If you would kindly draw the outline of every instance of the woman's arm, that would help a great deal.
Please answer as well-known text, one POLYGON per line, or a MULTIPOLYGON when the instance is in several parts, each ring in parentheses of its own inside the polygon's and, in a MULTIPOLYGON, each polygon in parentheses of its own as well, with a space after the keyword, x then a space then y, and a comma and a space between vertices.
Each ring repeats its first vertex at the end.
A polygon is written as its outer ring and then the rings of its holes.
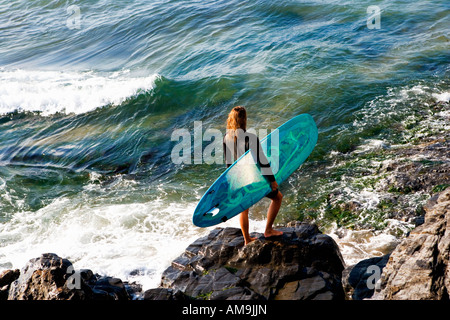
POLYGON ((266 156, 265 155, 259 140, 259 138, 256 139, 257 143, 257 161, 261 168, 261 170, 263 174, 271 184, 274 182, 276 183, 276 180, 273 174, 273 172, 270 166, 270 164, 266 156))
MULTIPOLYGON (((245 151, 251 149, 253 157, 259 165, 262 173, 266 178, 271 185, 273 190, 277 188, 278 186, 269 162, 265 155, 259 140, 257 136, 253 134, 246 133, 245 138, 245 151)), ((228 168, 236 159, 232 159, 233 153, 229 148, 227 142, 226 136, 225 136, 223 141, 224 159, 228 168)), ((237 148, 236 144, 233 148, 237 148)), ((235 156, 239 156, 239 154, 235 154, 235 156)))

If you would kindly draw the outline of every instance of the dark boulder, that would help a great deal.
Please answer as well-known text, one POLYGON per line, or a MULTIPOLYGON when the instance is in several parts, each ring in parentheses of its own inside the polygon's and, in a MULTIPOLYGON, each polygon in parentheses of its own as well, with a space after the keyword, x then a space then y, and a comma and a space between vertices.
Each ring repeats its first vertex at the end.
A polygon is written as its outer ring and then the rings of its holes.
POLYGON ((245 246, 240 228, 216 228, 208 235, 195 241, 186 248, 185 252, 173 261, 170 267, 163 272, 160 288, 147 290, 144 299, 174 299, 173 295, 176 293, 192 299, 223 300, 310 299, 345 299, 341 281, 341 273, 345 266, 338 247, 332 238, 321 233, 315 224, 296 223, 281 229, 285 233, 280 237, 266 240, 262 234, 254 234, 258 239, 245 246))
POLYGON ((383 256, 365 259, 352 266, 347 267, 342 274, 342 280, 345 292, 347 293, 347 296, 354 300, 361 300, 371 298, 375 292, 376 286, 379 286, 379 282, 382 271, 388 261, 390 254, 387 254, 383 256))
POLYGON ((5 270, 0 273, 0 300, 5 300, 7 299, 10 286, 10 284, 18 278, 20 274, 20 272, 17 268, 16 270, 5 270))
POLYGON ((8 300, 129 300, 130 296, 121 280, 116 278, 94 275, 92 271, 88 269, 76 271, 69 260, 61 258, 55 254, 51 253, 46 253, 37 258, 31 259, 20 272, 20 276, 10 284, 8 295, 8 300))

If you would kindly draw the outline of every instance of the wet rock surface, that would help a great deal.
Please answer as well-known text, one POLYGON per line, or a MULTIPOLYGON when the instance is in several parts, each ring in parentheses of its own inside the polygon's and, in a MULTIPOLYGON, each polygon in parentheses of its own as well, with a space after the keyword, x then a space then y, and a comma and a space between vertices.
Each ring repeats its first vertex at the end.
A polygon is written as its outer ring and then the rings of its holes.
POLYGON ((448 129, 450 118, 450 105, 447 101, 424 108, 428 115, 415 120, 413 124, 418 126, 416 133, 406 132, 403 124, 393 131, 397 133, 389 138, 382 135, 378 138, 365 140, 360 144, 355 144, 355 149, 337 153, 332 156, 333 162, 329 164, 325 163, 320 172, 324 172, 323 179, 330 182, 320 192, 312 196, 306 191, 307 201, 300 205, 300 220, 306 217, 316 218, 317 204, 320 203, 325 212, 320 217, 319 226, 325 231, 330 224, 336 223, 338 227, 354 229, 384 229, 390 226, 389 219, 398 221, 405 226, 399 229, 395 228, 389 233, 400 238, 413 228, 421 224, 425 213, 423 207, 429 198, 450 186, 450 133, 448 129), (425 119, 432 120, 427 126, 425 119))
POLYGON ((449 140, 442 137, 435 140, 428 141, 417 145, 412 145, 391 151, 397 156, 396 160, 384 161, 378 173, 385 177, 381 181, 379 189, 400 195, 421 192, 429 194, 440 192, 448 186, 450 186, 450 160, 449 156, 450 144, 449 140))
POLYGON ((145 299, 195 299, 218 300, 278 300, 323 299, 328 300, 345 298, 341 282, 341 273, 345 266, 338 247, 332 238, 321 233, 315 224, 297 223, 279 229, 284 232, 283 236, 272 239, 265 239, 263 235, 256 233, 252 235, 258 239, 245 246, 241 230, 236 228, 216 228, 208 236, 198 239, 186 248, 185 252, 173 261, 170 267, 165 270, 162 276, 160 288, 150 289, 145 292, 145 299))
POLYGON ((356 264, 345 268, 342 274, 342 280, 343 286, 348 298, 354 300, 361 300, 371 298, 375 292, 376 286, 380 286, 377 282, 380 278, 383 269, 388 261, 390 254, 379 257, 374 257, 362 260, 356 264))
POLYGON ((17 269, 14 270, 4 270, 4 271, 0 273, 0 300, 5 300, 7 299, 11 283, 16 280, 19 276, 21 272, 17 269))

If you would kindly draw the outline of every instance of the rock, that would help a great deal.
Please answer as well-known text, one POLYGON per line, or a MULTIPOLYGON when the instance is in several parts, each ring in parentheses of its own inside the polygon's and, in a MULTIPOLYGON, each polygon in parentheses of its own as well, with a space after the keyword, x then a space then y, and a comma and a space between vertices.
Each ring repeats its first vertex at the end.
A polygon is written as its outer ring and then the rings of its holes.
POLYGON ((90 286, 94 294, 96 300, 129 300, 129 296, 124 284, 120 279, 107 276, 101 276, 90 286))
POLYGON ((352 266, 345 268, 342 274, 342 282, 346 293, 348 297, 354 300, 362 300, 373 296, 375 288, 375 283, 377 279, 377 275, 380 275, 389 258, 390 254, 387 254, 383 256, 365 259, 352 266), (368 282, 374 286, 368 286, 368 282))
POLYGON ((283 288, 279 289, 277 296, 274 298, 277 300, 305 300, 317 295, 317 292, 323 291, 326 287, 326 281, 320 276, 318 275, 313 277, 307 278, 301 280, 289 282, 284 284, 283 288))
POLYGON ((374 299, 413 300, 437 300, 449 298, 450 282, 450 265, 449 261, 450 247, 450 187, 436 197, 432 198, 424 208, 426 212, 425 217, 425 222, 410 232, 409 236, 402 241, 392 253, 381 277, 381 290, 374 295, 374 299))
POLYGON ((70 261, 62 258, 53 253, 46 253, 37 258, 31 259, 20 272, 20 276, 14 281, 10 285, 8 296, 8 300, 129 300, 130 298, 124 285, 120 279, 109 277, 103 277, 96 275, 89 269, 84 269, 79 271, 75 271, 70 261))
POLYGON ((10 284, 18 278, 20 274, 20 272, 17 268, 16 270, 4 270, 4 271, 0 273, 0 300, 5 300, 7 299, 10 286, 10 284))
POLYGON ((175 291, 171 289, 165 288, 153 288, 155 289, 150 289, 145 291, 144 296, 144 300, 188 300, 188 297, 184 295, 181 291, 175 291))
POLYGON ((8 299, 13 300, 62 300, 83 299, 85 292, 77 289, 71 289, 65 284, 71 275, 70 268, 73 270, 72 265, 69 260, 60 258, 55 254, 47 253, 41 255, 41 257, 30 260, 22 270, 19 278, 12 283, 9 292, 8 299))
POLYGON ((396 160, 389 160, 383 163, 379 173, 383 174, 386 176, 380 185, 385 187, 384 189, 390 190, 405 194, 419 192, 433 193, 436 186, 446 186, 450 185, 450 163, 448 155, 450 144, 449 140, 444 139, 441 141, 435 141, 425 142, 421 144, 408 146, 408 148, 402 148, 392 151, 396 156, 396 160))
POLYGON ((142 300, 143 296, 142 287, 142 285, 134 281, 135 282, 130 282, 126 281, 125 280, 124 285, 129 297, 133 300, 142 300))
POLYGON ((4 271, 0 273, 0 287, 4 287, 5 285, 9 285, 15 280, 19 277, 20 273, 21 272, 17 269, 13 270, 4 270, 4 271))
POLYGON ((170 267, 163 272, 160 288, 147 290, 143 299, 173 299, 173 293, 178 292, 192 299, 223 300, 310 299, 345 299, 341 283, 341 273, 345 266, 338 247, 332 238, 321 233, 315 224, 301 223, 293 223, 288 227, 279 229, 284 232, 282 237, 266 240, 262 234, 254 234, 258 239, 245 246, 241 231, 237 228, 216 228, 208 235, 195 241, 186 248, 185 252, 173 261, 170 267))

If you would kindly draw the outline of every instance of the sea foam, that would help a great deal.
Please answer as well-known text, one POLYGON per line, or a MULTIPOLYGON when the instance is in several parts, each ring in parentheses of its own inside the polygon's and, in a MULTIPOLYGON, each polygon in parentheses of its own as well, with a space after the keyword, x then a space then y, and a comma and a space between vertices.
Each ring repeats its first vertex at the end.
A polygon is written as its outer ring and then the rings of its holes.
POLYGON ((44 116, 60 112, 78 114, 88 112, 106 105, 118 105, 126 99, 135 95, 152 89, 158 76, 156 73, 145 77, 132 77, 128 70, 104 74, 97 73, 93 71, 76 72, 71 70, 67 72, 26 70, 19 69, 9 70, 0 69, 0 115, 16 111, 40 111, 44 116))
MULTIPOLYGON (((76 270, 87 268, 98 274, 117 277, 125 281, 136 282, 142 285, 144 290, 158 286, 161 280, 161 275, 176 257, 183 253, 186 247, 198 238, 206 235, 217 226, 206 228, 198 228, 192 224, 192 215, 196 206, 196 202, 171 202, 163 196, 145 201, 134 202, 110 201, 111 195, 95 182, 97 177, 93 176, 90 183, 86 185, 84 194, 79 197, 61 197, 36 211, 16 211, 8 223, 0 224, 0 239, 2 244, 0 254, 0 269, 22 268, 29 259, 37 257, 46 252, 51 252, 70 260, 76 270), (97 194, 91 199, 88 194, 97 194)), ((250 221, 250 232, 264 232, 265 220, 250 221)), ((223 223, 219 227, 239 227, 239 219, 235 218, 223 223)), ((128 180, 122 180, 114 188, 133 189, 128 180)))

